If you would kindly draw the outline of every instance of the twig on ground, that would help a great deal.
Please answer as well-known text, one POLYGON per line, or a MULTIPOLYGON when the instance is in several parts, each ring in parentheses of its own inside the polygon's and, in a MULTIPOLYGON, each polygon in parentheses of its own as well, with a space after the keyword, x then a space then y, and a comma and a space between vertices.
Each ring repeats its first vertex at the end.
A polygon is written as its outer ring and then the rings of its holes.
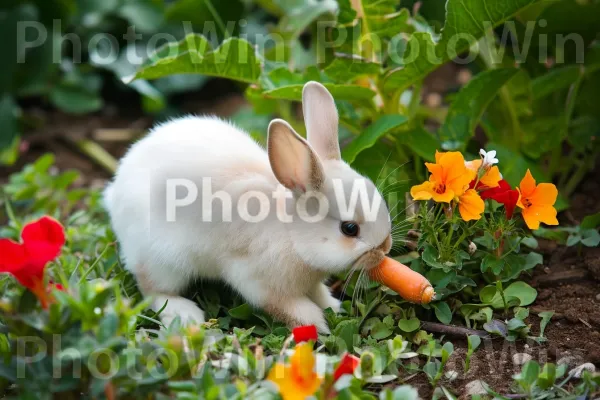
POLYGON ((539 276, 535 279, 535 283, 539 286, 552 286, 563 283, 569 283, 573 282, 587 279, 589 274, 587 270, 582 268, 577 269, 554 272, 548 275, 543 275, 539 276))
POLYGON ((422 322, 421 325, 422 329, 430 332, 446 334, 451 336, 464 338, 466 336, 472 335, 476 335, 482 338, 491 338, 490 334, 485 331, 472 329, 464 327, 443 324, 439 323, 429 322, 422 322))
POLYGON ((93 139, 98 141, 111 142, 127 142, 131 141, 140 136, 144 133, 144 129, 135 129, 125 128, 117 129, 104 128, 100 129, 96 129, 92 134, 93 139))
POLYGON ((83 153, 110 173, 114 173, 116 170, 118 165, 117 160, 102 147, 92 140, 77 138, 66 136, 65 139, 78 148, 83 153))

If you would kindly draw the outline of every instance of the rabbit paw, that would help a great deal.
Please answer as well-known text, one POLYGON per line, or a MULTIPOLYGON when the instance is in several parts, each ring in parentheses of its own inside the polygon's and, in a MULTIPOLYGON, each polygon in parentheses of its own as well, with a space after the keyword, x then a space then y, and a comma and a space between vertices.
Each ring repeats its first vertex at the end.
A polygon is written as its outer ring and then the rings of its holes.
POLYGON ((341 301, 333 296, 330 291, 328 287, 323 283, 319 283, 312 291, 309 295, 310 299, 320 307, 320 308, 325 309, 330 308, 336 313, 340 312, 341 305, 341 301))
POLYGON ((155 297, 154 308, 159 311, 164 305, 164 308, 160 315, 160 319, 166 327, 170 326, 173 321, 176 317, 179 317, 182 325, 197 324, 205 322, 204 312, 200 309, 196 303, 186 298, 174 296, 166 296, 160 295, 155 297), (167 303, 165 307, 165 302, 167 303))

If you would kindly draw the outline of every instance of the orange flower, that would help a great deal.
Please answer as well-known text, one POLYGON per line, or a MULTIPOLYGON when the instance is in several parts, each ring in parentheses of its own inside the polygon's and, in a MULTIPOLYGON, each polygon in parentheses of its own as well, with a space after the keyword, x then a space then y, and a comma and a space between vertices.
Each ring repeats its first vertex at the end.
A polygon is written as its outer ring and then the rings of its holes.
POLYGON ((414 200, 427 200, 432 199, 437 202, 442 202, 449 203, 454 199, 463 195, 468 188, 476 173, 465 166, 464 158, 460 152, 449 152, 441 153, 436 151, 436 163, 424 163, 431 173, 430 180, 419 185, 416 185, 411 188, 411 195, 414 200))
POLYGON ((485 206, 484 202, 479 195, 474 189, 468 189, 463 195, 459 197, 459 205, 458 203, 459 211, 461 216, 464 221, 477 220, 481 219, 481 214, 484 212, 485 206))
POLYGON ((538 229, 541 222, 550 225, 558 225, 558 221, 556 217, 557 212, 554 206, 558 193, 556 185, 548 183, 541 183, 536 186, 536 182, 528 169, 525 176, 520 183, 519 188, 520 197, 517 204, 522 210, 523 217, 528 227, 533 230, 538 229))
POLYGON ((284 400, 303 400, 307 397, 312 395, 319 389, 322 379, 318 376, 314 370, 315 364, 315 357, 312 351, 312 343, 306 342, 296 346, 294 353, 290 359, 290 365, 286 365, 282 363, 276 363, 269 373, 268 380, 272 381, 279 387, 279 391, 284 400))
MULTIPOLYGON (((499 186, 499 182, 502 178, 498 166, 492 166, 484 170, 483 174, 480 178, 478 183, 476 189, 481 189, 481 185, 487 188, 494 188, 499 186)), ((482 159, 470 161, 465 163, 467 168, 477 174, 482 164, 482 159)))

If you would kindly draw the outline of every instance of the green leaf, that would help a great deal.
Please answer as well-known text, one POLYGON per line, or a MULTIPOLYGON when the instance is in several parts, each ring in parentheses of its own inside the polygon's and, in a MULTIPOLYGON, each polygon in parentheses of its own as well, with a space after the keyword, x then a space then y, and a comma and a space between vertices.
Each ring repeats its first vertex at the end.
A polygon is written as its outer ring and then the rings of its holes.
POLYGON ((527 389, 536 382, 537 379, 540 372, 540 368, 537 362, 532 360, 525 363, 522 368, 521 372, 514 378, 519 381, 522 385, 525 384, 524 388, 527 389))
POLYGON ((442 147, 446 150, 451 150, 464 149, 468 141, 473 135, 478 122, 490 101, 495 97, 499 89, 518 72, 518 69, 512 68, 494 69, 485 71, 477 75, 466 85, 459 92, 449 109, 445 122, 441 129, 440 136, 442 140, 442 147))
POLYGON ((600 243, 600 233, 595 229, 585 229, 587 230, 582 230, 581 235, 581 243, 588 247, 597 247, 600 243))
POLYGON ((102 108, 104 103, 99 94, 91 91, 81 86, 64 82, 63 82, 52 89, 49 96, 52 103, 65 112, 73 114, 84 114, 96 111, 102 108))
POLYGON ((540 99, 553 93, 559 90, 567 88, 574 83, 579 78, 581 69, 579 66, 568 66, 560 68, 554 69, 536 78, 531 81, 533 99, 535 100, 540 99))
POLYGON ((468 351, 469 353, 473 353, 479 346, 481 342, 481 337, 477 335, 470 335, 467 337, 468 347, 468 351))
POLYGON ((597 213, 584 217, 580 225, 581 229, 589 229, 598 228, 600 225, 600 212, 597 212, 597 213))
MULTIPOLYGON (((385 76, 384 87, 386 91, 404 90, 414 83, 422 79, 445 62, 466 50, 492 27, 501 23, 537 0, 496 1, 484 0, 448 0, 446 4, 446 23, 442 31, 442 37, 436 46, 428 33, 415 32, 409 41, 408 47, 415 46, 409 53, 418 52, 416 59, 400 68, 392 70, 385 76)), ((405 59, 410 59, 410 56, 405 56, 405 59)))
POLYGON ((386 40, 404 31, 407 27, 407 23, 410 16, 407 8, 403 8, 398 11, 400 0, 359 0, 358 3, 360 8, 359 15, 362 15, 362 29, 363 37, 378 38, 381 40, 386 40))
POLYGON ((544 390, 548 389, 554 385, 556 378, 556 366, 551 363, 546 363, 537 378, 537 384, 540 388, 544 390))
POLYGON ((359 319, 351 319, 342 321, 337 325, 333 332, 333 333, 337 338, 341 339, 343 344, 345 345, 345 349, 337 349, 340 350, 351 351, 354 347, 354 338, 359 335, 359 319))
POLYGON ((284 13, 279 23, 279 30, 285 33, 289 39, 295 39, 301 34, 315 21, 321 16, 325 14, 334 14, 338 8, 336 0, 289 0, 282 3, 282 9, 284 13))
POLYGON ((426 32, 416 32, 411 35, 403 55, 403 60, 409 60, 411 61, 400 67, 391 70, 384 76, 384 90, 387 92, 400 91, 404 91, 414 83, 419 81, 444 63, 448 59, 439 59, 436 55, 436 44, 434 43, 430 33, 426 32))
POLYGON ((499 335, 503 337, 506 337, 508 333, 506 326, 502 321, 494 319, 490 321, 483 324, 483 327, 487 332, 499 335))
POLYGON ((154 33, 162 24, 164 19, 163 16, 163 10, 157 5, 147 1, 136 0, 127 2, 118 10, 118 14, 127 20, 140 31, 150 33, 154 33))
POLYGON ((543 264, 543 257, 541 254, 534 252, 530 252, 526 257, 524 270, 528 270, 534 268, 535 266, 543 264))
POLYGON ((396 387, 393 391, 393 395, 392 400, 415 400, 419 399, 418 390, 413 387, 409 385, 403 385, 396 387))
POLYGON ((357 13, 352 7, 350 0, 338 0, 339 9, 337 19, 339 24, 345 24, 353 22, 356 17, 357 13))
POLYGON ((18 106, 13 97, 6 93, 0 98, 0 125, 2 128, 2 133, 0 136, 0 149, 4 149, 12 145, 18 135, 17 115, 19 111, 18 106))
POLYGON ((420 320, 417 318, 412 317, 414 318, 407 319, 403 319, 399 320, 398 325, 398 326, 402 331, 407 332, 412 332, 417 330, 420 326, 420 320))
POLYGON ((360 152, 374 145, 377 140, 388 133, 393 129, 406 123, 408 120, 404 115, 385 115, 379 118, 342 150, 342 157, 347 163, 352 163, 360 152))
POLYGON ((248 320, 253 315, 253 311, 251 306, 249 304, 245 303, 229 310, 229 315, 234 318, 242 320, 248 320))
POLYGON ((420 125, 412 129, 403 132, 396 137, 406 145, 415 153, 426 161, 433 162, 435 161, 435 152, 440 149, 440 143, 437 137, 436 137, 428 130, 424 126, 420 125))
POLYGON ((452 316, 452 312, 449 306, 446 302, 440 302, 436 303, 432 303, 432 307, 433 306, 435 310, 435 314, 439 321, 445 324, 449 324, 451 322, 452 316))
POLYGON ((498 258, 492 254, 488 254, 482 259, 480 269, 483 274, 490 268, 495 275, 499 275, 503 268, 505 264, 504 258, 498 258))
POLYGON ((529 305, 534 302, 537 296, 537 290, 532 287, 526 283, 521 281, 518 281, 511 284, 504 290, 504 294, 506 298, 513 297, 520 299, 519 306, 524 306, 529 305))
POLYGON ((370 331, 372 337, 377 340, 381 340, 386 338, 390 336, 393 332, 393 330, 389 328, 386 324, 380 321, 377 321, 370 331))
POLYGON ((554 311, 543 311, 538 314, 538 315, 541 319, 540 324, 540 333, 539 337, 543 338, 544 336, 545 329, 550 320, 554 314, 554 311))
MULTIPOLYGON (((357 85, 349 85, 327 84, 323 84, 337 101, 345 100, 352 101, 370 101, 376 94, 373 90, 357 85)), ((301 101, 302 97, 302 90, 304 86, 304 83, 285 86, 263 92, 263 96, 271 99, 275 99, 295 101, 301 101)))
POLYGON ((381 65, 377 63, 365 61, 361 59, 357 59, 350 57, 336 57, 323 71, 331 78, 338 83, 343 83, 354 80, 365 75, 378 75, 381 68, 381 65))
POLYGON ((256 83, 261 72, 260 62, 256 55, 254 47, 248 41, 237 38, 226 39, 220 46, 213 50, 207 40, 203 36, 195 34, 189 34, 181 41, 177 43, 170 43, 160 48, 150 56, 148 64, 144 65, 132 76, 123 78, 124 83, 128 83, 136 79, 155 79, 175 74, 200 74, 225 78, 250 83, 256 83))

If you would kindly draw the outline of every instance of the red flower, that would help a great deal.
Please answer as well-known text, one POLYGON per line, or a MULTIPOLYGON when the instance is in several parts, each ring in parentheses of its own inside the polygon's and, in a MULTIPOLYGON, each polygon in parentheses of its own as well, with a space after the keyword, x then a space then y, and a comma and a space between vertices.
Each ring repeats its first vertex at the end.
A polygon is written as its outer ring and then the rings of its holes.
POLYGON ((61 224, 52 218, 46 216, 26 225, 21 232, 21 244, 8 239, 0 239, 0 273, 10 273, 24 286, 35 294, 44 308, 48 306, 50 299, 48 295, 49 289, 44 286, 44 271, 47 263, 56 258, 65 242, 64 230, 61 224))
POLYGON ((494 188, 488 189, 480 193, 481 199, 492 199, 504 205, 506 212, 507 219, 511 219, 516 205, 519 199, 519 192, 515 189, 511 189, 510 185, 505 180, 501 180, 498 182, 499 186, 494 188))
POLYGON ((302 326, 294 328, 292 334, 293 332, 294 342, 299 343, 309 341, 316 341, 318 337, 317 330, 315 325, 310 325, 306 326, 302 326))
POLYGON ((334 372, 333 379, 334 377, 334 382, 338 380, 342 375, 349 374, 353 374, 355 369, 357 368, 360 363, 360 359, 355 356, 351 355, 352 354, 345 353, 340 363, 334 372))

